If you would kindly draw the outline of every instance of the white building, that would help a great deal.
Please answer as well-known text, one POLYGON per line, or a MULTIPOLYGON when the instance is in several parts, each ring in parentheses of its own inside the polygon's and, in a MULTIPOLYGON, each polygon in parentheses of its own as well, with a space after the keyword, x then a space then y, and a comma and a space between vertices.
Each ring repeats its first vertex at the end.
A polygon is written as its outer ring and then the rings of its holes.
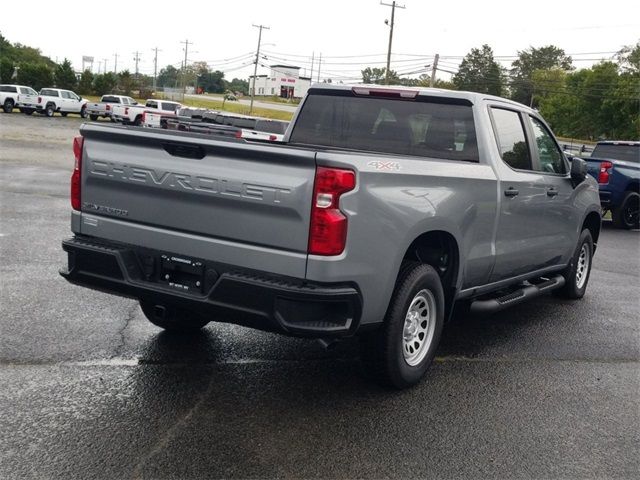
MULTIPOLYGON (((311 84, 311 77, 301 77, 299 74, 300 67, 283 65, 270 65, 271 71, 269 75, 257 75, 255 82, 255 96, 278 96, 284 98, 300 98, 305 95, 311 84)), ((249 77, 249 86, 252 90, 254 83, 253 75, 249 77)))

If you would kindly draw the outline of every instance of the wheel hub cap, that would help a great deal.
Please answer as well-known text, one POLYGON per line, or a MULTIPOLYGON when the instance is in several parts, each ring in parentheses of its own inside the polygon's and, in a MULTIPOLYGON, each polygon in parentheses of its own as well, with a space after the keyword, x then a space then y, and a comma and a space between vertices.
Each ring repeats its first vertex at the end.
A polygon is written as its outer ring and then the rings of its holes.
POLYGON ((435 298, 431 292, 425 289, 418 292, 412 300, 405 316, 402 343, 404 359, 409 366, 416 366, 425 358, 433 339, 436 321, 435 322, 437 312, 435 298))

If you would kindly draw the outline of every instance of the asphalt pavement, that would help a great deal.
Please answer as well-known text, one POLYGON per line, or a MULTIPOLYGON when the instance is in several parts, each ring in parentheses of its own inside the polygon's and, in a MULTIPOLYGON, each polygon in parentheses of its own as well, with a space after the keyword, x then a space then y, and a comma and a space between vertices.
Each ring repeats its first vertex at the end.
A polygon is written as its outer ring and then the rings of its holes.
POLYGON ((136 302, 69 285, 56 273, 66 260, 59 242, 70 235, 68 190, 73 160, 71 142, 81 122, 78 118, 27 116, 0 114, 0 479, 251 478, 525 478, 565 478, 569 479, 638 478, 640 474, 640 232, 615 230, 605 221, 585 299, 573 303, 548 296, 487 318, 463 317, 446 326, 436 361, 424 381, 415 388, 400 392, 386 390, 371 382, 358 359, 356 341, 347 341, 326 352, 316 342, 285 337, 224 324, 212 324, 196 335, 168 335, 147 322, 136 302))

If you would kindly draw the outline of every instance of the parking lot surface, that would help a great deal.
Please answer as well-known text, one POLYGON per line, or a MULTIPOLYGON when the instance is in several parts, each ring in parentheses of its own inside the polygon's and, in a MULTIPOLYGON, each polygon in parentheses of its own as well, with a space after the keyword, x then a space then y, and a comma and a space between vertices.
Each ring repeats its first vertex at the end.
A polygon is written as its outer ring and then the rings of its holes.
POLYGON ((637 478, 640 474, 640 232, 615 230, 604 224, 586 297, 574 303, 549 296, 487 318, 458 318, 446 327, 437 359, 423 383, 403 393, 382 389, 369 379, 359 361, 356 341, 347 341, 326 352, 316 343, 217 323, 194 335, 168 335, 147 322, 136 302, 68 285, 57 273, 66 260, 59 241, 69 236, 69 179, 73 163, 71 142, 82 121, 78 118, 0 115, 0 386, 0 478, 122 479, 127 478, 543 478, 637 478))

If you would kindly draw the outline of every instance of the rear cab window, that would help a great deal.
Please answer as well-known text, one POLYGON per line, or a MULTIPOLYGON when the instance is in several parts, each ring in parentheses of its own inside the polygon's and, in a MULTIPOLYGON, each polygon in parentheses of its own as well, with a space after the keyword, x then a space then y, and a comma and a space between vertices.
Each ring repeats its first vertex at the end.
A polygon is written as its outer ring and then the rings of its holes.
POLYGON ((351 90, 337 90, 311 89, 290 135, 290 143, 314 146, 436 158, 440 159, 479 162, 479 157, 472 105, 468 100, 419 95, 411 98, 393 97, 389 95, 358 95, 351 90))
POLYGON ((43 96, 59 97, 60 96, 58 91, 57 90, 49 89, 43 89, 40 91, 40 95, 43 96))
POLYGON ((116 96, 103 96, 101 100, 101 102, 108 103, 121 103, 120 98, 116 96))

